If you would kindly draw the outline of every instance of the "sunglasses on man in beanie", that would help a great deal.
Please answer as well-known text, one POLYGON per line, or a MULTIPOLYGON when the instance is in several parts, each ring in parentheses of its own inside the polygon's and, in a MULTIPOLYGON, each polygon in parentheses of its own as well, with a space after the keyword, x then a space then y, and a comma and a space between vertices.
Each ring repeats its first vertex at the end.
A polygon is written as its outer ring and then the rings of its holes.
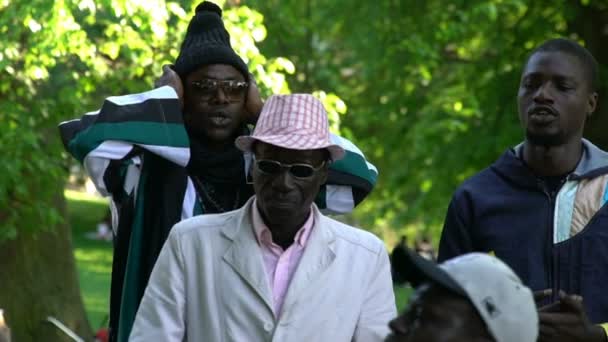
POLYGON ((199 81, 193 81, 192 84, 203 100, 209 100, 217 95, 218 90, 222 90, 223 94, 227 97, 230 102, 237 102, 243 98, 249 86, 248 82, 231 80, 222 80, 204 79, 199 81))

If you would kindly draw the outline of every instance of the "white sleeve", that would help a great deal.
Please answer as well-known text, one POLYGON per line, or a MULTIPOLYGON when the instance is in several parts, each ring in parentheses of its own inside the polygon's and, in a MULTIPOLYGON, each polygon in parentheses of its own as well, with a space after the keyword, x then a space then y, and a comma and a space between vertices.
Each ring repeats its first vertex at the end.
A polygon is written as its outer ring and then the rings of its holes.
POLYGON ((378 255, 375 269, 370 270, 370 281, 367 287, 366 297, 363 302, 363 306, 352 341, 364 342, 383 341, 389 333, 388 323, 397 316, 395 301, 390 270, 389 255, 382 244, 378 255))

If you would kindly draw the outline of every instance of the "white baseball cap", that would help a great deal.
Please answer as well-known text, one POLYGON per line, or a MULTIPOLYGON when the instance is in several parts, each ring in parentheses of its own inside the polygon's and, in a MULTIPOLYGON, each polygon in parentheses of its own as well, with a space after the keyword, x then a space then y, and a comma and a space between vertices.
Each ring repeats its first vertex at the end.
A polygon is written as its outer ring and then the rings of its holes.
POLYGON ((435 283, 451 291, 464 296, 469 299, 479 313, 491 334, 497 342, 536 342, 538 335, 538 314, 532 291, 522 283, 520 279, 509 266, 497 258, 483 253, 469 253, 446 261, 438 265, 409 251, 405 269, 410 275, 406 274, 414 287, 426 282, 435 283))

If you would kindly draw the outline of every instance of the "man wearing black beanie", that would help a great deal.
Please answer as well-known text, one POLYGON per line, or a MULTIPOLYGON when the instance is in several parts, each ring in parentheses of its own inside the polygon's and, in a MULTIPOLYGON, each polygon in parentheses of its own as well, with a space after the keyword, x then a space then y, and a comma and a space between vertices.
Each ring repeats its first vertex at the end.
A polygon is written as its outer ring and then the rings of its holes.
MULTIPOLYGON (((206 1, 197 6, 174 66, 163 66, 163 75, 155 82, 156 89, 142 93, 107 98, 100 110, 77 119, 60 124, 60 133, 67 151, 82 163, 101 194, 111 197, 114 239, 114 249, 110 306, 110 341, 126 341, 154 264, 172 226, 181 220, 200 214, 225 212, 240 208, 254 193, 247 179, 252 157, 236 149, 233 139, 249 132, 248 124, 255 124, 262 105, 258 89, 244 62, 231 47, 229 35, 222 21, 220 7, 206 1)), ((350 211, 369 194, 376 182, 377 171, 351 142, 333 135, 334 143, 343 145, 347 153, 344 159, 330 166, 328 178, 316 200, 318 207, 330 213, 345 213, 350 211)))

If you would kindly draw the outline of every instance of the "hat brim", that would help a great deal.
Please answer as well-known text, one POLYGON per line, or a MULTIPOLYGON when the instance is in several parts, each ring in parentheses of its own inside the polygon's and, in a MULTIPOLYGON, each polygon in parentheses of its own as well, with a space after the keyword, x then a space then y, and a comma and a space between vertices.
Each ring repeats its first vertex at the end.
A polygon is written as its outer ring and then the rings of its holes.
POLYGON ((298 147, 300 146, 288 146, 284 144, 285 137, 281 136, 262 136, 258 137, 250 136, 241 136, 236 139, 235 144, 241 151, 248 152, 253 152, 252 149, 254 142, 259 141, 286 149, 297 150, 303 150, 326 149, 329 153, 332 161, 336 161, 342 159, 345 154, 345 150, 340 146, 335 144, 321 145, 298 147))
POLYGON ((404 256, 404 260, 393 260, 394 263, 403 265, 402 269, 399 271, 403 273, 405 280, 411 283, 414 288, 426 283, 430 282, 441 286, 452 292, 463 296, 468 297, 466 291, 445 271, 437 264, 420 256, 414 252, 408 249, 404 256))

